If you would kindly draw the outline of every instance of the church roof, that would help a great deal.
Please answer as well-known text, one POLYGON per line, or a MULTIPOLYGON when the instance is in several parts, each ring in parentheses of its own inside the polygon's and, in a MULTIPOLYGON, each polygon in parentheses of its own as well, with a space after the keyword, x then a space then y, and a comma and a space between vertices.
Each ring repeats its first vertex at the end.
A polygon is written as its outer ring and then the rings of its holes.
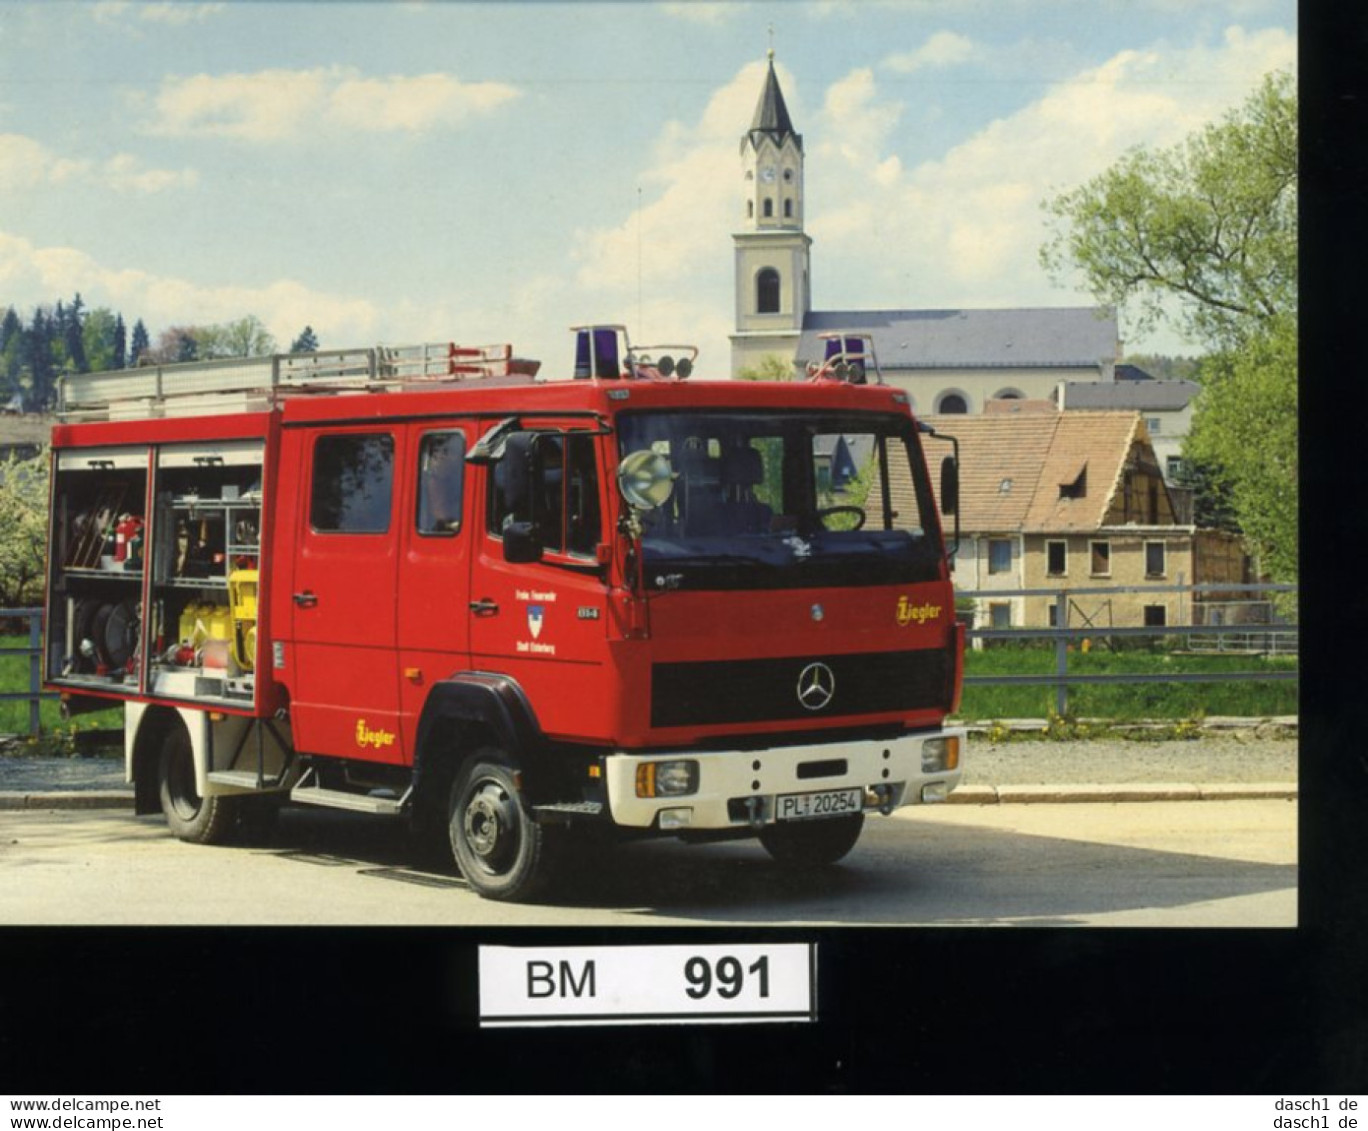
POLYGON ((822 359, 823 351, 819 333, 843 330, 872 332, 877 360, 884 371, 953 368, 993 368, 1096 367, 1100 362, 1114 360, 1119 352, 1116 314, 1111 308, 1047 308, 850 311, 813 311, 806 314, 795 360, 798 364, 822 359))
POLYGON ((1147 381, 1119 380, 1114 384, 1104 385, 1088 382, 1065 382, 1064 403, 1068 408, 1094 409, 1177 410, 1184 409, 1201 390, 1196 382, 1181 379, 1164 380, 1152 379, 1147 381))
POLYGON ((794 129, 781 91, 771 55, 764 87, 746 138, 756 146, 761 139, 759 135, 767 135, 778 145, 782 145, 786 138, 791 137, 801 152, 802 146, 801 136, 794 129))

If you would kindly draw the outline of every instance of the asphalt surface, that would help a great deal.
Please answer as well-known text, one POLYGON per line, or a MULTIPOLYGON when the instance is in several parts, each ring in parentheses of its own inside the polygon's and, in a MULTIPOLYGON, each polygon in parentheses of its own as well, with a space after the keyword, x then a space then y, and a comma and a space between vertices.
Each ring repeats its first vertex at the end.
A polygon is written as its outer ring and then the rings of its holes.
MULTIPOLYGON (((1136 738, 990 741, 984 734, 971 734, 963 781, 950 800, 962 803, 1053 801, 1114 801, 1227 799, 1296 796, 1297 744, 1294 721, 1224 720, 1192 739, 1155 741, 1136 738)), ((0 808, 130 808, 133 793, 124 778, 123 757, 32 757, 0 754, 0 808)), ((1032 722, 1021 722, 1018 731, 1039 730, 1032 722)))

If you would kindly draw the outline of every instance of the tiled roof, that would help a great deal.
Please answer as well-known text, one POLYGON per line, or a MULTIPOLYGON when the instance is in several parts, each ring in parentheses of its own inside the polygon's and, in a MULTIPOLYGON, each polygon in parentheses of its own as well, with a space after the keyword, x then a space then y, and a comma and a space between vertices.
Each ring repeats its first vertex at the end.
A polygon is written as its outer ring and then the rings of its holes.
POLYGON ((807 313, 795 360, 806 363, 823 357, 819 333, 854 329, 872 333, 878 362, 884 371, 926 368, 1057 367, 1095 367, 1104 361, 1114 361, 1118 353, 1118 333, 1115 312, 1108 308, 1024 308, 994 309, 851 311, 816 311, 807 313))
POLYGON ((1137 414, 1132 412, 1065 412, 1052 415, 1026 414, 944 415, 926 418, 939 433, 959 440, 961 477, 960 490, 961 527, 967 532, 1010 532, 1050 533, 1095 530, 1103 525, 1134 440, 1144 432, 1137 414), (1077 484, 1085 476, 1081 497, 1061 497, 1061 488, 1077 484))

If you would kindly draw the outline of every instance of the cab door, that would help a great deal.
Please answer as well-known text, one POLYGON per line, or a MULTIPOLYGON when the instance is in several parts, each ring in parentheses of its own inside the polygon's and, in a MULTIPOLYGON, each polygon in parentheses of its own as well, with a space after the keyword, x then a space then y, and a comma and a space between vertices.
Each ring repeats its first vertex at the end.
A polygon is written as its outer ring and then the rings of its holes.
POLYGON ((413 750, 418 720, 432 686, 470 666, 469 620, 470 526, 470 477, 466 473, 465 458, 472 440, 470 421, 408 426, 400 570, 397 613, 400 674, 399 693, 405 749, 413 750))
POLYGON ((609 542, 604 528, 605 503, 600 472, 602 437, 588 428, 549 423, 508 435, 499 456, 480 466, 481 485, 477 489, 484 517, 473 541, 470 590, 472 667, 511 675, 527 695, 543 732, 551 738, 574 741, 604 735, 617 712, 616 680, 606 679, 608 610, 606 578, 609 542))
POLYGON ((300 434, 303 497, 296 508, 296 550, 290 598, 293 657, 290 664, 291 715, 298 747, 304 751, 383 762, 402 762, 408 760, 401 736, 397 662, 397 593, 401 523, 396 502, 408 437, 400 425, 309 427, 300 434))

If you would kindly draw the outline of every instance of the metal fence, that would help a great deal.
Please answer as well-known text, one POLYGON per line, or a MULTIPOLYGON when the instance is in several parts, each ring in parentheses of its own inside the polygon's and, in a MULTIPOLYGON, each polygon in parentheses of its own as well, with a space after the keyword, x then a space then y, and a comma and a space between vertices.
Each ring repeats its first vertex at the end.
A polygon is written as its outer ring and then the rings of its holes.
MULTIPOLYGON (((1084 674, 1069 671, 1070 646, 1087 640, 1108 642, 1135 639, 1182 639, 1189 650, 1224 653, 1296 655, 1299 626, 1278 621, 1269 602, 1239 601, 1198 602, 1197 597, 1210 594, 1292 593, 1294 585, 1191 585, 1090 588, 957 591, 957 601, 998 599, 1010 597, 1054 597, 1057 609, 1068 610, 1071 597, 1120 593, 1184 593, 1191 597, 1194 625, 1126 627, 1088 625, 993 628, 968 628, 969 642, 1054 640, 1054 667, 1051 673, 1001 676, 965 676, 965 686, 1054 686, 1056 714, 1067 715, 1069 686, 1108 683, 1262 681, 1299 679, 1299 671, 1233 672, 1142 674, 1084 674), (1250 613, 1250 605, 1268 605, 1266 612, 1250 613), (1234 605, 1242 606, 1238 615, 1231 613, 1234 605)), ((40 733, 40 701, 57 697, 41 691, 41 608, 0 610, 0 621, 27 620, 28 644, 22 647, 0 647, 0 654, 29 656, 28 691, 0 692, 0 700, 29 702, 28 734, 40 733)))
POLYGON ((29 656, 28 691, 0 691, 0 701, 28 701, 28 734, 35 737, 40 731, 40 700, 58 698, 55 694, 41 692, 42 629, 42 608, 24 608, 0 610, 0 621, 27 621, 28 642, 26 646, 0 646, 0 655, 25 655, 29 656))
POLYGON ((965 686, 1052 686, 1055 690, 1055 711, 1058 716, 1067 715, 1069 687, 1090 684, 1134 684, 1156 682, 1296 681, 1300 671, 1217 671, 1202 673, 1085 674, 1068 671, 1071 646, 1098 640, 1104 644, 1133 639, 1182 639, 1187 650, 1197 653, 1296 655, 1300 626, 1278 620, 1271 601, 1234 600, 1202 601, 1201 596, 1295 593, 1295 585, 1197 585, 1137 586, 956 591, 956 601, 985 601, 1013 597, 1053 598, 1056 610, 1069 610, 1072 597, 1129 593, 1152 594, 1177 593, 1188 595, 1194 623, 1183 625, 1145 626, 1082 625, 968 628, 968 642, 1044 640, 1054 641, 1054 671, 1027 675, 965 676, 965 686), (1255 604, 1267 606, 1256 621, 1245 612, 1231 624, 1231 606, 1255 604), (1209 616, 1212 609, 1222 610, 1225 615, 1209 616))

